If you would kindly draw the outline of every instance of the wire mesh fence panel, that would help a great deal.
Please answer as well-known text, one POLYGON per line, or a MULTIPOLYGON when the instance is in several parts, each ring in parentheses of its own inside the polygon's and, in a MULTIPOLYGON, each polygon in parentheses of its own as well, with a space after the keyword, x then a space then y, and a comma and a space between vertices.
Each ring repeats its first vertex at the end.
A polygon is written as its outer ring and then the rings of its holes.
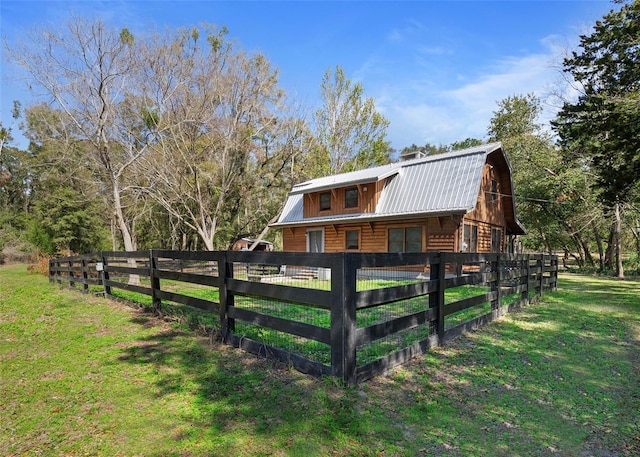
MULTIPOLYGON (((391 332, 382 337, 358 346, 356 350, 357 365, 363 365, 400 350, 428 338, 434 331, 432 323, 427 320, 421 321, 416 317, 416 323, 412 327, 397 331, 391 332)), ((393 321, 408 317, 417 316, 422 312, 426 313, 429 309, 429 301, 428 294, 379 306, 358 310, 356 318, 357 328, 364 328, 381 324, 387 324, 391 327, 393 321)))
MULTIPOLYGON (((260 320, 256 318, 251 321, 235 319, 234 334, 240 337, 246 337, 263 344, 290 352, 320 363, 327 364, 331 362, 331 350, 330 345, 312 339, 275 329, 271 326, 262 325, 254 321, 260 320)), ((331 310, 260 297, 243 295, 236 295, 234 301, 234 308, 253 312, 264 316, 268 316, 287 321, 291 321, 328 329, 331 325, 331 310)))
POLYGON ((422 282, 430 280, 429 271, 429 266, 422 264, 416 264, 414 265, 407 265, 390 267, 362 268, 357 269, 356 276, 357 280, 356 287, 356 291, 372 290, 422 282))
POLYGON ((312 361, 327 365, 331 364, 331 346, 327 344, 288 333, 268 328, 248 322, 237 320, 234 333, 241 338, 248 338, 264 345, 265 355, 268 355, 268 346, 283 350, 292 354, 296 354, 312 361))
POLYGON ((331 290, 331 270, 328 268, 301 266, 273 264, 250 262, 233 262, 233 270, 234 278, 244 280, 279 285, 324 290, 331 290))

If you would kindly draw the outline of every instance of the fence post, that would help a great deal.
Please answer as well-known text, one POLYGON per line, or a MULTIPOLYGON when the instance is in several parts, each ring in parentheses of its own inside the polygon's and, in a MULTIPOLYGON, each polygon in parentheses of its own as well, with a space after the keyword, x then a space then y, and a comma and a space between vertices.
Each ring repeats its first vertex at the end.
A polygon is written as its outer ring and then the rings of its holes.
POLYGON ((220 332, 222 341, 226 343, 228 340, 229 335, 235 331, 235 324, 234 319, 229 318, 229 308, 234 306, 234 296, 228 292, 227 278, 233 278, 233 264, 229 265, 226 255, 226 251, 218 251, 218 279, 220 310, 219 308, 220 318, 220 332))
POLYGON ((49 259, 49 281, 50 283, 54 283, 55 282, 55 278, 53 270, 54 269, 53 266, 56 261, 55 259, 49 259))
POLYGON ((429 294, 429 309, 435 309, 436 313, 435 330, 438 337, 438 344, 442 345, 445 331, 444 316, 444 298, 446 285, 445 284, 445 269, 447 257, 442 251, 439 254, 437 263, 430 263, 430 281, 437 281, 437 289, 429 294))
POLYGON ((540 268, 539 281, 540 281, 538 297, 542 297, 544 293, 544 285, 545 263, 545 257, 544 253, 542 253, 540 259, 540 268))
POLYGON ((152 248, 149 252, 149 273, 151 289, 152 304, 154 311, 160 310, 161 305, 161 300, 158 293, 160 290, 160 280, 157 276, 156 272, 158 268, 156 255, 154 255, 154 251, 152 248))
POLYGON ((344 284, 343 288, 344 330, 345 359, 344 364, 344 380, 350 385, 356 385, 356 380, 357 359, 356 348, 356 297, 357 269, 359 264, 356 260, 360 258, 354 253, 344 253, 344 284))
POLYGON ((68 277, 70 287, 75 287, 74 275, 73 268, 74 261, 72 260, 68 260, 67 263, 69 268, 68 277))
POLYGON ((551 275, 552 279, 551 284, 551 290, 552 292, 557 290, 558 274, 558 266, 559 260, 557 255, 553 256, 552 257, 552 266, 551 275))
POLYGON ((102 262, 103 268, 102 274, 104 290, 105 296, 110 296, 112 291, 111 292, 111 287, 109 284, 109 277, 107 257, 105 255, 103 250, 100 254, 100 258, 102 262))
POLYGON ((520 285, 524 285, 525 287, 523 291, 521 291, 520 300, 525 305, 529 303, 529 296, 528 298, 529 290, 530 266, 530 258, 528 254, 523 254, 519 256, 520 260, 517 264, 519 271, 525 270, 524 274, 520 273, 521 274, 520 281, 520 285))
POLYGON ((89 277, 88 272, 87 259, 85 255, 84 255, 80 257, 80 258, 83 283, 83 292, 87 293, 89 288, 88 279, 89 277))
POLYGON ((490 262, 491 268, 490 267, 491 272, 495 272, 496 277, 494 281, 492 281, 490 287, 491 291, 496 293, 496 298, 491 302, 492 314, 494 318, 499 317, 499 312, 501 305, 501 292, 500 285, 501 275, 500 268, 501 270, 500 254, 498 253, 494 259, 490 262))
POLYGON ((355 313, 355 286, 356 266, 352 255, 345 253, 337 253, 332 255, 331 270, 331 325, 330 329, 331 351, 331 363, 334 376, 341 378, 350 384, 355 384, 356 378, 355 313))

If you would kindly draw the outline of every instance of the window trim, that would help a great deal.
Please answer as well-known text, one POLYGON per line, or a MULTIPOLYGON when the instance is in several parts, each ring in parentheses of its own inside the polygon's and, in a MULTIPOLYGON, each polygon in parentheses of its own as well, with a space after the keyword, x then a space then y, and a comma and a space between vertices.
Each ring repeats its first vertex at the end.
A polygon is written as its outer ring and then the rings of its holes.
POLYGON ((344 205, 345 209, 359 208, 359 193, 357 187, 350 187, 352 188, 348 188, 344 189, 344 205), (355 192, 355 205, 348 205, 349 199, 347 196, 348 191, 349 192, 355 192))
MULTIPOLYGON (((423 244, 423 227, 418 225, 419 226, 392 227, 387 229, 387 252, 422 252, 424 248, 423 244), (407 250, 408 244, 407 230, 411 230, 412 229, 416 229, 420 231, 420 250, 407 250), (395 250, 393 251, 390 249, 391 237, 391 230, 402 230, 402 250, 400 251, 395 250)), ((393 241, 397 243, 399 241, 393 241)))
POLYGON ((331 202, 332 198, 330 190, 326 192, 320 192, 319 195, 319 202, 318 200, 319 206, 319 211, 327 211, 331 210, 331 202), (324 207, 323 206, 323 196, 327 196, 328 194, 328 206, 324 207))
POLYGON ((495 178, 491 178, 491 196, 490 201, 494 201, 498 199, 498 182, 495 178))
POLYGON ((323 226, 319 228, 308 228, 305 233, 306 243, 306 252, 310 253, 312 252, 325 253, 325 230, 323 226), (316 232, 321 233, 319 251, 311 251, 311 237, 310 232, 316 232))
POLYGON ((360 250, 360 229, 347 229, 349 230, 345 230, 345 250, 351 251, 355 251, 360 250), (350 233, 355 233, 356 235, 356 243, 355 247, 349 247, 349 241, 348 234, 350 233))
POLYGON ((491 230, 491 249, 492 253, 501 253, 502 251, 502 229, 498 227, 499 228, 492 227, 491 230), (496 247, 496 237, 498 242, 496 247))
POLYGON ((462 230, 462 244, 460 252, 473 253, 478 253, 478 225, 464 223, 462 230), (469 230, 469 237, 465 236, 465 230, 468 226, 469 230), (469 241, 467 244, 467 240, 469 241))

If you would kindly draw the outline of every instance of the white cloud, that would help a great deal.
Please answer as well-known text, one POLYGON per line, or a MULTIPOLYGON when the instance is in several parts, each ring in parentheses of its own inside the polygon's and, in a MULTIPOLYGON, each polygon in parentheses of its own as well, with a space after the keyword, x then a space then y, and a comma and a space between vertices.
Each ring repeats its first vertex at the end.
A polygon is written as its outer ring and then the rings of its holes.
POLYGON ((507 57, 489 64, 485 73, 472 79, 458 71, 453 80, 424 83, 420 78, 405 78, 397 83, 380 88, 378 94, 374 94, 377 106, 390 121, 389 138, 395 148, 401 148, 414 143, 448 144, 470 137, 484 139, 491 118, 498 102, 510 96, 532 93, 541 99, 545 108, 541 121, 546 122, 553 118, 560 104, 546 102, 554 92, 567 96, 566 82, 562 81, 558 63, 567 47, 559 46, 550 36, 541 41, 544 47, 544 52, 516 57, 507 57))

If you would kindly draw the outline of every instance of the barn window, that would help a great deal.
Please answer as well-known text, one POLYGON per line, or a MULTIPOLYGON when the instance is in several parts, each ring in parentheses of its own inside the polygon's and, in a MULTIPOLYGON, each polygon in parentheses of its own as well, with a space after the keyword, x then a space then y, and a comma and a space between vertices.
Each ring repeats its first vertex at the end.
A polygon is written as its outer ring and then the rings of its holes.
POLYGON ((331 209, 331 192, 322 192, 324 193, 320 193, 319 200, 319 209, 322 211, 331 209))
POLYGON ((491 232, 492 238, 491 240, 492 252, 496 253, 500 253, 501 251, 501 229, 497 229, 493 228, 491 232))
POLYGON ((478 227, 474 225, 464 224, 463 231, 463 243, 462 247, 461 252, 466 252, 473 253, 477 252, 478 227))
POLYGON ((497 200, 498 196, 498 188, 497 181, 494 179, 492 179, 491 184, 491 196, 490 200, 493 201, 497 200))
POLYGON ((347 230, 345 233, 345 248, 348 250, 359 250, 359 230, 347 230))
POLYGON ((407 227, 405 228, 393 228, 388 230, 388 252, 422 252, 422 227, 407 227))
POLYGON ((354 208, 358 207, 358 192, 357 188, 351 188, 345 190, 345 208, 354 208))

